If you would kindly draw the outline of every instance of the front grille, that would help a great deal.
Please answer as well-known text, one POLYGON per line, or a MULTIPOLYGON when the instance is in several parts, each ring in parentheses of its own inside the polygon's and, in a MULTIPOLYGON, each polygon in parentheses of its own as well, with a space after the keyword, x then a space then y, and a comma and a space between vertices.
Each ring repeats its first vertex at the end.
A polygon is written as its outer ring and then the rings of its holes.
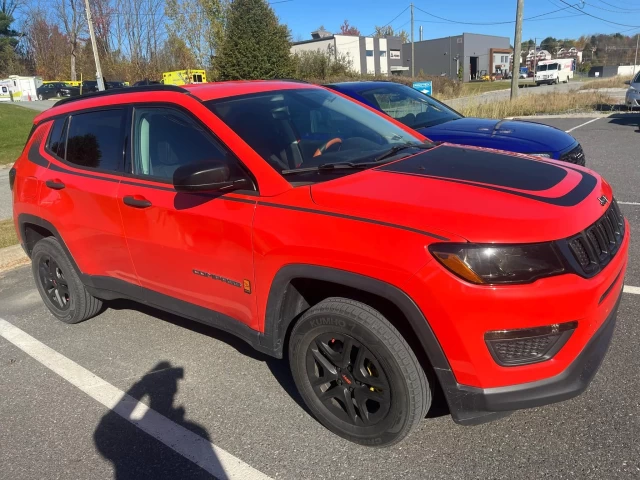
POLYGON ((560 157, 560 160, 574 164, 585 166, 585 156, 582 148, 580 144, 579 144, 574 148, 560 157))
POLYGON ((614 198, 610 206, 602 217, 578 235, 569 239, 568 244, 570 251, 584 273, 589 276, 594 274, 611 261, 617 253, 624 238, 625 229, 624 218, 614 198))

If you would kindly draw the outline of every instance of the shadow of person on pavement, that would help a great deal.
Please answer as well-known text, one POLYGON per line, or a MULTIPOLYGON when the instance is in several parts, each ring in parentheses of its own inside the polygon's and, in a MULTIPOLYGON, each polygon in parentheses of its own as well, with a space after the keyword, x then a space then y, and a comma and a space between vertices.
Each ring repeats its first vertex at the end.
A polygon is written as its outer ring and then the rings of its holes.
POLYGON ((167 360, 156 365, 131 387, 112 409, 102 417, 94 433, 94 442, 101 455, 113 464, 115 480, 151 479, 155 480, 172 479, 210 479, 227 480, 223 469, 213 450, 207 430, 199 424, 186 420, 184 406, 174 407, 174 399, 178 389, 178 383, 184 376, 184 368, 172 366, 167 360), (148 408, 140 403, 148 398, 148 408))

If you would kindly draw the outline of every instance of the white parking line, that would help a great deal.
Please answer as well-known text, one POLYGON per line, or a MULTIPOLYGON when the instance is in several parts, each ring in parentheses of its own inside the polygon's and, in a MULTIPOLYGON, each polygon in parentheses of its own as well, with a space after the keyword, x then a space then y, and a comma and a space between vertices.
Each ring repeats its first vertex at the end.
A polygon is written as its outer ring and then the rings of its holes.
POLYGON ((625 292, 623 293, 639 294, 640 296, 640 287, 629 286, 625 285, 623 291, 625 292))
POLYGON ((61 354, 47 346, 0 317, 0 336, 4 338, 36 360, 88 395, 159 441, 219 479, 229 479, 266 480, 270 478, 219 447, 155 411, 61 354))
POLYGON ((631 205, 640 206, 640 202, 627 202, 619 201, 616 203, 623 205, 631 205))
POLYGON ((593 122, 597 121, 600 118, 594 118, 584 123, 574 127, 564 132, 569 133, 575 130, 593 122))

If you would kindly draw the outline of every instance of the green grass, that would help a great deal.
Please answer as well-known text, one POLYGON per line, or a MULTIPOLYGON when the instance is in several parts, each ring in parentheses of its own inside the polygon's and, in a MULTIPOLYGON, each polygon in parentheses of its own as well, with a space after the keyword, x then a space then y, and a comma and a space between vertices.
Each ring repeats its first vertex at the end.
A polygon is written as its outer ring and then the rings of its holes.
POLYGON ((18 244, 18 239, 16 235, 14 224, 12 219, 9 219, 0 221, 0 249, 9 246, 18 244))
POLYGON ((462 89, 461 96, 469 96, 492 91, 505 89, 509 89, 511 85, 511 80, 496 80, 498 81, 470 82, 464 83, 462 89))
POLYGON ((0 165, 4 165, 10 163, 15 162, 21 153, 33 124, 33 119, 37 116, 39 112, 14 105, 4 103, 0 103, 0 165))

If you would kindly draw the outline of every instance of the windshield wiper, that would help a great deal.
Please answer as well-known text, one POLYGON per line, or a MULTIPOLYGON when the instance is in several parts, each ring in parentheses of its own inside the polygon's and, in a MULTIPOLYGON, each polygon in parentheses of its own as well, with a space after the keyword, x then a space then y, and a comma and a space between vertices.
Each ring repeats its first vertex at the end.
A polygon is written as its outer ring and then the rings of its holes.
POLYGON ((295 169, 290 169, 282 170, 280 174, 285 175, 300 173, 320 171, 331 171, 341 169, 364 169, 369 167, 374 164, 371 162, 362 163, 342 162, 337 162, 335 163, 328 163, 322 164, 318 166, 301 168, 295 169))
POLYGON ((413 148, 428 150, 429 149, 434 148, 435 145, 431 144, 425 144, 408 143, 404 144, 398 145, 392 147, 384 153, 373 159, 373 163, 379 162, 389 157, 393 156, 399 152, 406 149, 413 148))

